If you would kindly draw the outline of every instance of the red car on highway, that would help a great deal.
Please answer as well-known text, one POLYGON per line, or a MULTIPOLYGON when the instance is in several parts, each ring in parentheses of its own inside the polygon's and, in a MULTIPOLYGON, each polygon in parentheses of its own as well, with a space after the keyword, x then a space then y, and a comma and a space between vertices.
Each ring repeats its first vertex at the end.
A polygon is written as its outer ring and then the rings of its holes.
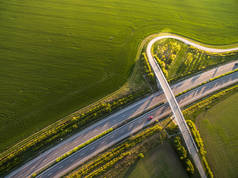
POLYGON ((149 121, 153 119, 153 116, 150 116, 146 119, 149 121))

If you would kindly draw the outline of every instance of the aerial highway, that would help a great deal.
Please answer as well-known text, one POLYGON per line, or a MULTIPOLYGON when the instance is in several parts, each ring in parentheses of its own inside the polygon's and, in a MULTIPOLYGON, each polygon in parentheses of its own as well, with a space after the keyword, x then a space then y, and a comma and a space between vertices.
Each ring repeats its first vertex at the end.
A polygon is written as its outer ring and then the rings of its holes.
MULTIPOLYGON (((42 168, 46 165, 53 161, 58 157, 78 145, 106 130, 112 127, 115 127, 122 122, 138 115, 143 111, 146 111, 165 101, 165 97, 162 92, 158 92, 149 96, 113 114, 89 127, 75 135, 64 141, 58 145, 40 155, 34 159, 11 173, 6 177, 25 177, 29 176, 36 171, 42 168)), ((193 77, 180 82, 172 86, 173 91, 177 94, 187 89, 192 88, 197 85, 212 78, 232 70, 235 69, 235 62, 227 64, 197 75, 193 77)), ((203 86, 196 89, 196 93, 203 93, 209 87, 209 91, 213 92, 226 86, 237 82, 238 75, 237 72, 229 75, 203 86)), ((183 95, 179 96, 185 105, 189 104, 191 102, 195 101, 201 97, 188 97, 192 94, 189 95, 183 95), (189 103, 185 102, 189 100, 189 103)), ((151 114, 150 111, 141 117, 145 117, 151 114)), ((207 93, 206 91, 202 96, 207 93)), ((161 115, 162 118, 165 115, 161 115)), ((153 109, 156 110, 157 108, 153 109)))
MULTIPOLYGON (((162 91, 153 94, 132 104, 129 106, 111 115, 100 121, 85 129, 59 144, 47 151, 37 156, 36 158, 25 164, 8 175, 7 177, 28 177, 33 173, 49 164, 57 158, 72 149, 76 146, 84 142, 106 130, 112 127, 116 128, 118 126, 125 121, 130 119, 140 114, 149 110, 162 103, 166 102, 166 99, 162 91)), ((198 74, 190 78, 180 82, 176 84, 171 87, 175 95, 183 91, 196 86, 210 79, 233 70, 235 69, 235 62, 232 62, 225 65, 217 67, 213 69, 203 73, 198 74)), ((198 89, 195 91, 203 91, 196 94, 197 97, 187 97, 191 95, 182 95, 178 98, 184 98, 181 102, 186 104, 204 96, 210 92, 234 83, 237 82, 237 72, 231 75, 227 76, 222 79, 216 80, 215 86, 211 84, 214 82, 210 82, 209 85, 206 84, 205 86, 209 86, 209 90, 205 91, 207 89, 198 89)), ((40 176, 52 177, 60 175, 70 169, 71 167, 76 165, 75 161, 71 161, 71 156, 65 160, 70 160, 70 164, 67 162, 68 166, 66 166, 64 160, 56 165, 49 169, 43 172, 40 176), (56 167, 58 171, 57 173, 47 172, 53 169, 53 171, 56 167)), ((167 114, 171 112, 166 104, 162 107, 156 108, 147 113, 143 116, 138 117, 134 120, 140 120, 140 117, 143 120, 146 115, 154 114, 158 116, 160 110, 161 117, 166 115, 165 109, 168 108, 167 114)), ((107 145, 105 141, 105 145, 99 150, 95 147, 94 149, 86 147, 82 149, 90 152, 88 149, 92 149, 91 151, 93 155, 88 154, 85 158, 80 157, 81 162, 77 162, 77 165, 90 158, 90 156, 96 155, 99 152, 105 150, 108 145, 107 145)), ((130 128, 130 135, 135 129, 143 128, 141 126, 130 128)), ((120 135, 120 138, 114 139, 119 141, 127 135, 120 135)), ((117 128, 116 130, 109 134, 109 135, 115 132, 119 132, 117 128)), ((104 137, 99 140, 99 141, 103 139, 104 137)), ((119 128, 126 127, 124 126, 119 128)), ((98 142, 93 143, 94 144, 98 142)))
MULTIPOLYGON (((90 144, 79 151, 73 154, 64 160, 63 160, 45 171, 37 177, 43 178, 50 177, 60 177, 66 174, 96 155, 131 135, 132 135, 143 128, 147 126, 156 120, 160 120, 172 112, 168 104, 164 104, 159 106, 144 114, 124 125, 114 130, 114 131, 90 144), (148 116, 153 116, 153 120, 149 121, 147 120, 148 116)), ((204 97, 213 92, 222 88, 238 82, 238 72, 237 72, 230 75, 211 82, 199 87, 192 90, 187 93, 182 95, 177 98, 178 102, 181 107, 185 106, 195 101, 204 97)))

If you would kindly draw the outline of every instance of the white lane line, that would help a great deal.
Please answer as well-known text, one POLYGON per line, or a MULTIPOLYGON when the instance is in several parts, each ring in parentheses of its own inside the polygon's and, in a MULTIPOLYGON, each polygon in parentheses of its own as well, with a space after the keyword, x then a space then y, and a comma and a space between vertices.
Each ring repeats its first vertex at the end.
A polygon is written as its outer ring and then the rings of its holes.
POLYGON ((71 159, 68 160, 70 161, 71 163, 75 160, 71 158, 71 159))
POLYGON ((48 176, 52 175, 52 173, 54 172, 51 172, 46 175, 48 176))

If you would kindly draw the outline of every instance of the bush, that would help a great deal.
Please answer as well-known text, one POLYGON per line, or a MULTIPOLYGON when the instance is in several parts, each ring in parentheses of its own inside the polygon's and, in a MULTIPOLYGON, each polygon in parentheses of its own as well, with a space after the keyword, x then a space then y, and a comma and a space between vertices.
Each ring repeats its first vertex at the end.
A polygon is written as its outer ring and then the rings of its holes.
POLYGON ((186 159, 185 163, 186 165, 186 171, 190 174, 194 174, 194 167, 192 163, 189 159, 186 159))
POLYGON ((178 136, 176 136, 173 141, 173 144, 177 153, 178 154, 180 159, 183 163, 184 167, 185 165, 186 171, 190 174, 194 174, 194 167, 192 163, 188 157, 187 149, 182 145, 182 142, 180 137, 178 136))
POLYGON ((146 76, 151 84, 154 83, 155 83, 155 79, 153 71, 151 70, 151 66, 150 65, 147 57, 145 52, 142 53, 142 54, 144 61, 143 59, 144 70, 146 74, 146 76))
POLYGON ((183 160, 187 158, 187 151, 183 145, 182 147, 181 138, 177 136, 176 138, 175 136, 174 142, 174 146, 175 144, 176 151, 178 154, 180 159, 183 160))
POLYGON ((140 158, 144 158, 144 154, 143 153, 139 153, 138 156, 140 158))

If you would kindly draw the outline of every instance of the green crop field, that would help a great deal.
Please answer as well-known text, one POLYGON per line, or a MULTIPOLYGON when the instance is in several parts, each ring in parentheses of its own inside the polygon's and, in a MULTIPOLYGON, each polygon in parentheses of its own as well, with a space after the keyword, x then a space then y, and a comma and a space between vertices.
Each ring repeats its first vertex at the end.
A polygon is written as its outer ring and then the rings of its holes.
POLYGON ((238 42, 238 4, 236 0, 202 0, 198 1, 192 0, 183 1, 173 0, 99 0, 95 1, 81 0, 2 0, 0 4, 0 152, 40 129, 56 121, 66 115, 120 88, 126 81, 132 69, 139 43, 148 35, 160 32, 174 32, 192 38, 201 42, 212 44, 229 44, 238 42))
POLYGON ((196 120, 196 124, 198 127, 205 144, 207 151, 207 157, 213 171, 214 171, 215 177, 219 177, 226 178, 224 177, 234 178, 238 176, 237 170, 238 166, 238 135, 237 130, 238 126, 238 122, 237 118, 238 112, 237 108, 238 104, 238 93, 235 93, 219 103, 207 111, 200 114, 196 120))
POLYGON ((174 177, 181 178, 188 177, 186 172, 177 155, 169 143, 165 143, 156 147, 145 155, 145 157, 140 160, 130 167, 129 167, 127 172, 125 176, 123 177, 134 178, 134 177, 141 178, 149 178, 153 177, 154 178, 158 177, 169 178, 174 177))

